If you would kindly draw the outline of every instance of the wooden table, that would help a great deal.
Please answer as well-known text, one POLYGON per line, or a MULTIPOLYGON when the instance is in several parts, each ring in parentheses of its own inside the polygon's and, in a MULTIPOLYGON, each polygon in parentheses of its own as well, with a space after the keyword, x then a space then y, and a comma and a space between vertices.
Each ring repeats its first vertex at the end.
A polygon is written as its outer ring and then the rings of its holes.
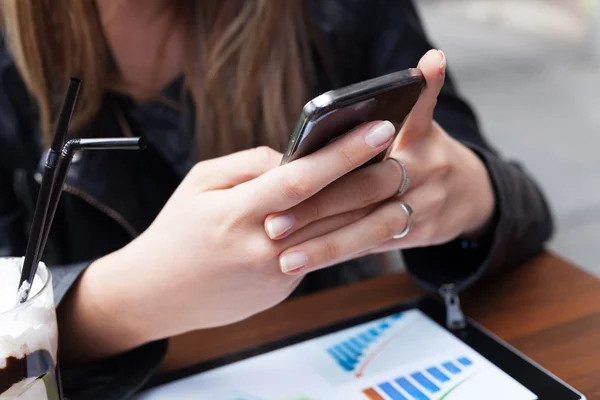
MULTIPOLYGON (((522 267, 496 276, 470 290, 461 297, 465 312, 474 319, 583 393, 590 399, 600 399, 600 280, 588 274, 553 255, 545 253, 522 267)), ((405 273, 384 276, 354 285, 342 287, 285 302, 271 309, 231 326, 189 333, 172 339, 162 370, 170 371, 193 365, 202 361, 359 315, 400 303, 424 293, 405 273)))

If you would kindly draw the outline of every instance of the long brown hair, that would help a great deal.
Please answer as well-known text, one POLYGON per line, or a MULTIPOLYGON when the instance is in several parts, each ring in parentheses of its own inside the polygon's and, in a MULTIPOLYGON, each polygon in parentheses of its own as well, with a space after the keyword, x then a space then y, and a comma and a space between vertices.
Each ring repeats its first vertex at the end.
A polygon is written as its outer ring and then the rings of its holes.
MULTIPOLYGON (((294 0, 220 0, 210 1, 181 0, 174 2, 186 28, 185 70, 184 75, 185 88, 195 103, 197 139, 201 158, 213 157, 260 144, 283 149, 292 125, 307 97, 308 33, 303 1, 294 0)), ((17 66, 27 86, 38 106, 43 135, 48 141, 57 112, 56 96, 62 94, 70 76, 78 76, 85 82, 73 126, 79 127, 86 123, 99 109, 105 91, 122 90, 123 86, 111 68, 107 49, 94 1, 90 0, 3 0, 1 8, 6 36, 17 66)))

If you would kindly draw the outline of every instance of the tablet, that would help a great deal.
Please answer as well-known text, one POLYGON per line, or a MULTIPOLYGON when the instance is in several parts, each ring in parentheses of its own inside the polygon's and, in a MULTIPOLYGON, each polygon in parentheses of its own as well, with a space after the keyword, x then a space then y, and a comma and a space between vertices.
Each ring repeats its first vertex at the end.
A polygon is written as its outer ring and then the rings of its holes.
POLYGON ((459 331, 448 330, 445 326, 445 309, 442 303, 431 297, 360 317, 322 329, 300 335, 199 365, 167 376, 158 377, 151 388, 137 396, 137 400, 190 399, 233 400, 455 400, 579 400, 585 397, 471 320, 459 331))

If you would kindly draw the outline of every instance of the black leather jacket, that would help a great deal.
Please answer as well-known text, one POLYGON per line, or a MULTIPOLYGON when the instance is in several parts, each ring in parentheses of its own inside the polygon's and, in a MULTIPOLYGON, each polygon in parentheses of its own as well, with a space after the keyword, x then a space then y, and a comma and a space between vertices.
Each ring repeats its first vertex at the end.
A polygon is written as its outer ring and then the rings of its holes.
MULTIPOLYGON (((78 276, 91 261, 123 246, 146 228, 157 214, 182 178, 173 165, 178 156, 176 147, 168 138, 189 136, 193 129, 188 117, 190 109, 182 113, 155 101, 135 106, 130 99, 107 93, 102 108, 93 121, 78 134, 82 136, 104 137, 125 135, 129 129, 134 134, 162 140, 159 151, 150 149, 144 152, 85 152, 74 161, 68 176, 44 259, 52 268, 57 305, 78 276)), ((518 165, 505 161, 486 143, 470 108, 459 96, 449 74, 435 110, 435 118, 448 133, 475 151, 485 163, 493 183, 498 205, 493 229, 478 242, 454 241, 445 245, 403 251, 408 270, 427 289, 435 291, 444 283, 454 283, 460 290, 470 285, 483 274, 498 268, 517 266, 540 251, 552 232, 551 216, 542 195, 534 183, 518 165)), ((327 90, 416 65, 421 56, 432 47, 411 2, 387 0, 321 0, 309 2, 311 18, 331 66, 331 75, 325 72, 315 56, 316 73, 312 85, 315 96, 327 90)), ((23 255, 38 188, 44 148, 41 144, 38 114, 7 49, 0 50, 0 256, 23 255)), ((64 385, 70 398, 101 399, 126 398, 140 388, 153 373, 167 348, 163 341, 149 344, 109 360, 63 370, 64 385)), ((370 276, 376 271, 366 258, 309 275, 296 293, 301 293, 370 276)), ((178 81, 165 90, 165 95, 177 90, 178 81)))

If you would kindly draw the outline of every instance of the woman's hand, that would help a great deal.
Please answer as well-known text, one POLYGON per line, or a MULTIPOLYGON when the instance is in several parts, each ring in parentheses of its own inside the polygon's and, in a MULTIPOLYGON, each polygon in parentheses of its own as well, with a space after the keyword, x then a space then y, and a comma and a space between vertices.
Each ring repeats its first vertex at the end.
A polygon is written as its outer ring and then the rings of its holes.
POLYGON ((419 66, 427 81, 426 87, 403 127, 391 150, 390 160, 353 172, 336 181, 310 199, 282 212, 269 216, 266 221, 266 230, 272 239, 279 240, 296 234, 317 221, 349 213, 362 213, 366 216, 335 231, 288 248, 280 256, 281 269, 288 274, 301 274, 368 253, 440 244, 462 235, 476 234, 491 217, 495 206, 495 198, 487 170, 477 155, 447 134, 433 119, 433 111, 444 80, 446 61, 442 51, 432 50, 421 59, 419 66), (405 230, 409 222, 407 214, 400 205, 400 199, 413 209, 414 226, 405 237, 396 240, 392 237, 405 230), (409 182, 408 189, 399 199, 395 196, 402 185, 404 174, 398 161, 405 165, 409 182))
POLYGON ((279 265, 279 255, 286 249, 336 230, 365 215, 361 210, 322 220, 283 240, 272 241, 263 230, 266 216, 294 208, 390 146, 395 132, 392 124, 374 122, 362 126, 322 150, 289 164, 275 168, 281 162, 281 154, 266 148, 253 149, 197 164, 180 185, 150 227, 138 238, 122 249, 98 260, 88 267, 62 307, 63 315, 70 316, 61 327, 61 342, 73 359, 85 359, 118 353, 152 340, 171 336, 192 330, 223 325, 239 320, 272 306, 286 298, 298 284, 301 277, 282 274, 279 265))

